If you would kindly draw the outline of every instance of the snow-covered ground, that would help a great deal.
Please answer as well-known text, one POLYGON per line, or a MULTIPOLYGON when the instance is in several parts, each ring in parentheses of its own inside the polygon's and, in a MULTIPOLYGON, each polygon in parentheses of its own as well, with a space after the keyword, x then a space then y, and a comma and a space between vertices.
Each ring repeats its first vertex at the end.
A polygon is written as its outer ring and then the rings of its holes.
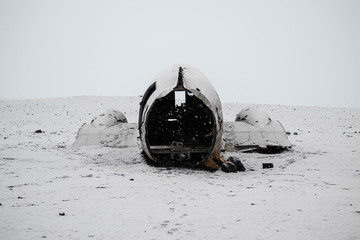
MULTIPOLYGON (((13 101, 0 101, 0 239, 194 239, 360 239, 360 109, 253 105, 267 112, 274 119, 280 120, 286 130, 291 132, 289 139, 293 145, 293 151, 272 155, 252 153, 226 153, 225 156, 238 156, 243 162, 248 171, 238 173, 210 172, 187 169, 153 167, 146 164, 137 148, 124 149, 93 147, 74 148, 72 144, 81 125, 108 108, 115 108, 124 112, 130 122, 137 122, 140 97, 73 97, 69 98, 13 101), (274 163, 274 169, 262 169, 263 162, 274 163), (44 133, 33 133, 40 128, 44 133)), ((250 104, 223 104, 224 119, 232 122, 240 110, 250 104)))

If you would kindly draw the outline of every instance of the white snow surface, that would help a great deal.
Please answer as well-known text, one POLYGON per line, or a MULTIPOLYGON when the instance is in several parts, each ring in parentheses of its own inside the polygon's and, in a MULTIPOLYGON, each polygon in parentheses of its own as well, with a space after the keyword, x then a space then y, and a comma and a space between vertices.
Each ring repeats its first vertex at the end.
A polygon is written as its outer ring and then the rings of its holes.
POLYGON ((114 108, 124 113, 129 122, 137 122, 140 97, 88 97, 11 101, 0 101, 0 239, 215 239, 360 239, 360 109, 257 105, 236 103, 223 105, 224 121, 233 121, 241 109, 248 107, 260 108, 269 114, 271 118, 279 120, 287 131, 291 132, 289 139, 293 145, 293 151, 271 155, 252 153, 225 153, 225 157, 238 156, 248 171, 235 173, 211 172, 188 169, 155 167, 146 164, 138 148, 72 147, 76 134, 81 125, 107 109, 114 108), (262 163, 274 163, 273 169, 262 169, 262 163), (33 133, 40 128, 43 133, 33 133))

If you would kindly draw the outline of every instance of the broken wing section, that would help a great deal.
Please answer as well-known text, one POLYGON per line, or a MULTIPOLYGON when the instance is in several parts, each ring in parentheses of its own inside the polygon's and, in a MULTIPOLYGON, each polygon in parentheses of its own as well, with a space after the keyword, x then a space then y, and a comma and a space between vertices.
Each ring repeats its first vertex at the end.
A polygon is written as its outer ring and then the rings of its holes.
POLYGON ((238 114, 235 122, 228 122, 224 123, 224 133, 223 137, 225 141, 225 145, 223 146, 223 150, 228 151, 255 151, 267 153, 275 153, 290 149, 292 146, 287 137, 285 130, 279 121, 274 121, 265 113, 256 109, 245 109, 238 114))
POLYGON ((107 111, 94 118, 90 123, 85 123, 79 130, 77 134, 74 146, 87 146, 94 145, 125 148, 128 147, 134 147, 138 146, 137 141, 138 137, 137 124, 135 123, 127 123, 127 119, 122 112, 115 110, 107 110, 107 111))
POLYGON ((79 130, 74 143, 74 146, 80 146, 99 145, 104 146, 125 148, 128 147, 138 147, 137 140, 138 134, 137 127, 137 123, 119 123, 109 127, 100 127, 96 126, 91 123, 86 123, 79 130))

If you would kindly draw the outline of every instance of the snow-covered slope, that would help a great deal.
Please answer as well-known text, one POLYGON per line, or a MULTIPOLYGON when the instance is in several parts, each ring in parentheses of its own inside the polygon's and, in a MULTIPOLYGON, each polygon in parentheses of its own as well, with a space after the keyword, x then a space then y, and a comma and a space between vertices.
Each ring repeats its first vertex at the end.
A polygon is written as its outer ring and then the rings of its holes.
POLYGON ((274 119, 280 120, 286 130, 290 132, 289 139, 294 144, 293 151, 272 155, 252 153, 226 153, 225 156, 238 156, 243 162, 248 171, 235 173, 197 171, 189 169, 151 167, 146 164, 137 148, 120 149, 93 147, 74 148, 72 144, 81 125, 106 109, 115 108, 124 112, 129 122, 137 122, 140 97, 74 97, 70 98, 12 101, 0 101, 0 233, 1 239, 118 239, 360 239, 360 109, 279 106, 239 104, 223 104, 224 121, 233 121, 240 110, 246 106, 258 107, 267 112, 274 119), (274 163, 273 169, 261 169, 264 162, 274 163), (41 133, 34 132, 42 129, 41 133))

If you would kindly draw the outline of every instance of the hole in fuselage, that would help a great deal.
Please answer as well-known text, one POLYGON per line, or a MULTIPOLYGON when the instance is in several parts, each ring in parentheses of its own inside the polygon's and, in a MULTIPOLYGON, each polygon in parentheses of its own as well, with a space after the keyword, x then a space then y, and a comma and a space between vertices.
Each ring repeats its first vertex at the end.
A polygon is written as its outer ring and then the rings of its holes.
POLYGON ((175 94, 175 104, 176 106, 180 106, 186 103, 186 91, 176 91, 174 92, 175 94))
POLYGON ((146 139, 148 148, 151 154, 160 164, 167 165, 181 166, 192 165, 208 157, 213 147, 215 134, 215 122, 213 113, 202 101, 189 91, 173 91, 164 97, 157 99, 151 107, 146 125, 146 139))

